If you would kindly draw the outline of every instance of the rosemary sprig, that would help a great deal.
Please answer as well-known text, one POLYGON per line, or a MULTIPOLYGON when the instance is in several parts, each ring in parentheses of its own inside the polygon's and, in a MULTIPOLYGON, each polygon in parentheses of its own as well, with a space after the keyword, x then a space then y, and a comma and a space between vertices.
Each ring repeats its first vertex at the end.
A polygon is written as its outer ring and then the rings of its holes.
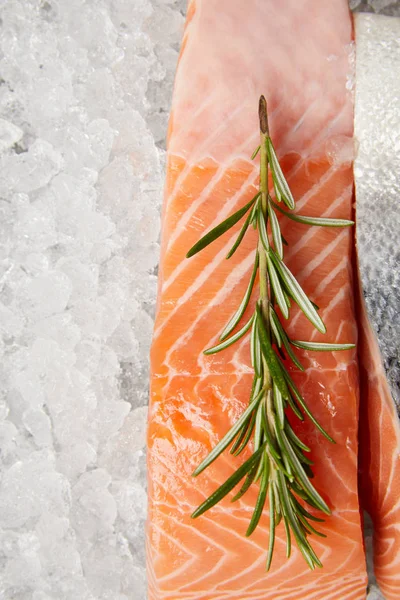
POLYGON ((250 339, 251 359, 254 377, 248 406, 237 421, 192 474, 198 476, 230 446, 230 453, 237 457, 248 445, 253 437, 253 448, 250 456, 191 516, 196 518, 214 506, 241 482, 241 487, 231 501, 237 502, 254 483, 259 482, 258 496, 246 534, 250 536, 259 524, 268 496, 270 527, 266 569, 270 569, 275 545, 275 531, 282 519, 287 541, 286 556, 290 557, 293 538, 310 569, 322 566, 309 541, 311 535, 324 536, 310 523, 324 521, 305 509, 305 504, 329 516, 330 509, 311 482, 313 475, 311 467, 313 463, 306 454, 311 451, 297 436, 287 418, 287 411, 291 410, 298 419, 303 420, 305 414, 329 441, 335 442, 314 417, 289 374, 284 361, 290 360, 298 370, 305 371, 292 348, 298 348, 308 351, 341 351, 353 348, 354 344, 321 343, 289 339, 277 312, 278 307, 284 319, 288 319, 293 302, 297 304, 306 317, 320 333, 326 333, 326 328, 318 312, 319 308, 307 296, 292 273, 284 263, 284 246, 288 245, 282 235, 275 210, 301 224, 331 227, 351 226, 353 222, 349 220, 302 216, 291 212, 295 207, 295 202, 278 160, 269 132, 266 100, 262 95, 259 102, 260 144, 251 156, 253 160, 260 154, 260 179, 259 192, 243 207, 205 235, 188 251, 187 258, 195 255, 230 229, 247 214, 245 221, 234 244, 227 256, 228 260, 239 247, 251 223, 258 232, 258 241, 252 274, 241 304, 221 333, 219 344, 206 350, 204 354, 214 354, 225 349, 251 331, 250 339), (259 274, 259 294, 253 313, 246 323, 235 332, 249 305, 257 274, 259 274), (268 188, 268 172, 270 168, 271 172, 276 202, 271 198, 268 188), (280 207, 282 201, 287 210, 280 207))

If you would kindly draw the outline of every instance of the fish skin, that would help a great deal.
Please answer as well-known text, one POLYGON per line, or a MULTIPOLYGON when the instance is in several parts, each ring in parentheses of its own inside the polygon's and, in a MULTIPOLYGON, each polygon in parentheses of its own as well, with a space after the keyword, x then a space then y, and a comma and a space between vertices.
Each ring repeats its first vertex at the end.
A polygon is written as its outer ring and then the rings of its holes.
POLYGON ((361 398, 360 423, 360 489, 362 504, 373 520, 374 568, 376 579, 387 600, 397 600, 400 596, 400 426, 395 404, 400 408, 400 258, 398 240, 400 225, 399 199, 400 195, 400 155, 397 148, 400 138, 400 107, 397 99, 400 94, 400 83, 398 75, 400 67, 400 19, 363 15, 355 15, 355 29, 357 52, 355 115, 355 133, 358 145, 358 154, 355 161, 355 176, 357 207, 357 240, 358 260, 362 293, 358 289, 359 351, 361 398))
MULTIPOLYGON (((169 136, 158 305, 151 355, 152 378, 148 437, 149 501, 147 529, 147 554, 150 600, 225 600, 233 598, 257 600, 361 600, 366 598, 366 575, 357 490, 358 370, 356 351, 316 354, 299 351, 308 372, 292 374, 315 416, 338 442, 332 446, 308 421, 296 425, 296 432, 312 449, 311 458, 315 457, 315 485, 334 512, 320 528, 328 538, 311 540, 325 567, 311 573, 295 546, 290 560, 286 560, 283 526, 277 529, 276 550, 270 573, 264 573, 269 526, 267 510, 251 538, 244 537, 257 493, 255 487, 233 506, 227 498, 194 522, 190 513, 249 456, 249 449, 238 459, 226 453, 195 480, 190 474, 237 418, 247 403, 251 380, 248 339, 214 356, 205 357, 201 352, 212 344, 240 301, 250 274, 257 237, 251 229, 232 259, 224 260, 239 228, 188 261, 183 256, 202 234, 251 199, 257 189, 258 168, 248 159, 257 143, 257 108, 259 95, 265 92, 269 105, 271 133, 300 212, 317 216, 352 217, 352 159, 337 151, 352 141, 352 99, 347 85, 352 29, 346 1, 338 0, 326 3, 288 1, 278 9, 275 1, 201 0, 191 3, 176 80, 169 136), (268 36, 269 52, 265 52, 265 25, 275 23, 268 36), (300 32, 295 54, 291 31, 300 32)), ((357 339, 353 302, 352 231, 307 227, 284 219, 281 230, 290 245, 286 253, 287 263, 317 305, 328 329, 329 341, 351 342, 357 339)), ((295 309, 288 330, 299 339, 324 340, 295 309)))

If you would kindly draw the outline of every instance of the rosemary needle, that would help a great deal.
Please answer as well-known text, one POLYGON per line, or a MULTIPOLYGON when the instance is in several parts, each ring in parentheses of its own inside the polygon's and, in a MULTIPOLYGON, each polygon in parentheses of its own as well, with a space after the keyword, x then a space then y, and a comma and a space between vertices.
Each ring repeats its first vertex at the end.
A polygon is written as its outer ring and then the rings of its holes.
POLYGON ((239 501, 253 485, 258 485, 258 495, 246 534, 251 536, 261 520, 268 499, 270 528, 266 564, 267 571, 271 568, 275 546, 276 528, 282 519, 286 537, 286 556, 290 557, 293 539, 310 569, 322 566, 309 541, 311 535, 324 536, 310 523, 324 521, 308 511, 306 505, 329 515, 330 508, 312 483, 312 461, 307 455, 311 450, 296 434, 287 417, 287 410, 291 410, 298 419, 303 420, 305 414, 321 434, 334 443, 333 439, 312 414, 286 367, 286 360, 290 360, 298 370, 305 371, 294 350, 329 352, 354 349, 354 344, 313 342, 290 339, 278 315, 277 308, 285 319, 289 318, 293 301, 297 304, 306 317, 320 333, 326 333, 326 328, 318 312, 319 308, 306 294, 284 262, 283 246, 289 244, 282 235, 275 210, 299 223, 314 226, 344 227, 353 225, 353 221, 297 215, 291 212, 295 207, 295 201, 280 165, 269 131, 266 99, 261 95, 259 103, 260 143, 251 158, 260 157, 260 181, 258 193, 241 208, 201 238, 187 253, 188 258, 205 248, 247 216, 232 248, 227 255, 228 259, 238 250, 251 224, 258 232, 258 241, 253 268, 248 286, 240 305, 220 335, 220 343, 204 352, 213 355, 230 346, 250 332, 251 363, 254 370, 254 378, 248 406, 220 441, 203 460, 192 475, 197 476, 206 469, 228 448, 234 457, 238 457, 254 438, 254 447, 246 461, 240 463, 236 471, 195 510, 191 517, 196 518, 217 504, 244 479, 232 502, 239 501), (248 310, 258 274, 259 292, 254 310, 243 326, 233 333, 248 310), (277 203, 272 200, 268 188, 268 173, 270 169, 277 203), (279 206, 282 201, 286 209, 279 206))

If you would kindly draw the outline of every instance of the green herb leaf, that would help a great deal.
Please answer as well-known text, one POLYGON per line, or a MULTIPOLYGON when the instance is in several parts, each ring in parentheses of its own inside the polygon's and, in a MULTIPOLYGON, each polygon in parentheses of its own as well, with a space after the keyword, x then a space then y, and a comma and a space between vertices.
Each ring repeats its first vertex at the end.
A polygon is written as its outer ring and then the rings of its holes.
MULTIPOLYGON (((247 444, 254 428, 256 413, 254 410, 252 416, 247 426, 244 426, 235 441, 230 450, 230 453, 236 456, 239 455, 244 448, 247 444)), ((249 405, 253 399, 257 396, 260 391, 262 387, 262 382, 261 378, 253 377, 253 383, 249 401, 249 405)))
POLYGON ((308 407, 300 393, 298 389, 284 367, 281 362, 282 370, 286 381, 288 385, 292 391, 297 401, 305 413, 307 415, 317 428, 327 439, 333 443, 335 443, 334 439, 333 439, 319 423, 315 418, 308 407))
POLYGON ((302 524, 306 527, 310 534, 313 533, 318 536, 324 538, 328 537, 327 536, 317 530, 308 522, 307 521, 302 514, 298 514, 298 517, 302 524))
POLYGON ((292 210, 295 208, 295 203, 292 195, 279 163, 274 147, 269 136, 266 140, 268 157, 271 169, 275 193, 276 197, 279 201, 283 200, 286 205, 292 210))
POLYGON ((247 475, 244 483, 237 494, 233 497, 231 501, 232 503, 237 501, 238 500, 247 492, 251 485, 254 481, 259 465, 261 459, 260 455, 259 460, 259 461, 254 464, 250 470, 247 475))
POLYGON ((304 418, 298 406, 297 407, 297 402, 292 393, 289 393, 288 403, 293 412, 297 417, 300 421, 304 421, 304 418))
MULTIPOLYGON (((254 448, 257 449, 263 445, 264 441, 264 434, 262 426, 262 417, 263 411, 261 406, 260 405, 257 407, 255 425, 254 444, 254 448)), ((256 478, 257 480, 257 475, 256 478)))
POLYGON ((258 524, 261 517, 262 513, 265 503, 268 489, 268 464, 266 460, 263 460, 263 469, 259 491, 254 511, 248 528, 246 533, 246 537, 249 537, 254 531, 258 524))
POLYGON ((274 211, 270 202, 268 202, 268 210, 269 220, 271 227, 275 250, 279 257, 283 260, 283 248, 282 237, 279 222, 274 211))
POLYGON ((258 414, 254 411, 249 424, 246 430, 243 430, 244 436, 240 436, 238 445, 231 449, 234 456, 239 456, 244 449, 247 445, 249 441, 254 430, 256 419, 256 415, 258 414))
POLYGON ((295 473, 299 483, 304 490, 312 499, 319 509, 326 514, 330 514, 331 511, 325 502, 312 485, 309 480, 309 479, 304 471, 303 467, 297 456, 288 440, 284 431, 282 431, 280 435, 283 444, 283 448, 286 452, 289 460, 295 473))
POLYGON ((234 244, 229 252, 226 257, 226 259, 227 259, 231 258, 236 251, 243 239, 252 220, 254 215, 253 210, 254 212, 254 207, 258 203, 256 203, 248 215, 243 226, 242 227, 238 236, 234 244))
POLYGON ((326 332, 326 327, 303 290, 291 272, 287 267, 271 249, 270 251, 270 255, 279 274, 294 300, 295 300, 301 310, 314 326, 322 333, 326 332))
POLYGON ((256 312, 252 328, 250 345, 251 355, 251 361, 256 375, 259 379, 262 375, 262 369, 261 348, 259 338, 257 321, 258 317, 256 312))
POLYGON ((273 385, 273 393, 275 409, 276 410, 279 422, 279 426, 282 430, 285 425, 285 421, 284 402, 281 393, 274 380, 273 385))
POLYGON ((285 516, 287 516, 291 527, 297 539, 298 543, 303 544, 306 540, 304 534, 299 526, 298 520, 293 511, 289 498, 288 490, 284 476, 280 471, 277 473, 279 489, 285 516))
POLYGON ((289 558, 291 554, 291 537, 289 523, 287 518, 285 516, 284 519, 284 524, 287 542, 286 549, 286 557, 289 558))
POLYGON ((292 361, 299 370, 304 371, 304 368, 297 358, 292 349, 290 345, 290 341, 286 333, 283 328, 282 324, 281 324, 277 315, 272 306, 270 310, 271 316, 271 324, 273 324, 275 328, 279 331, 279 335, 286 350, 288 354, 292 361))
POLYGON ((270 306, 270 318, 271 330, 276 341, 278 348, 281 348, 282 344, 282 339, 281 337, 279 328, 278 328, 272 315, 272 312, 276 314, 274 310, 273 311, 272 306, 270 306))
POLYGON ((269 243, 266 226, 265 217, 260 207, 258 211, 257 219, 259 234, 263 245, 265 250, 268 251, 269 249, 269 243))
POLYGON ((328 352, 339 351, 343 351, 355 348, 355 344, 320 343, 295 340, 291 340, 291 344, 296 347, 307 350, 312 351, 324 351, 328 352))
POLYGON ((249 303, 255 280, 259 264, 259 255, 257 250, 255 260, 251 277, 247 288, 244 296, 238 309, 232 317, 221 334, 219 340, 224 341, 234 329, 241 319, 249 303))
POLYGON ((290 440, 294 442, 300 449, 306 452, 311 452, 311 449, 306 445, 297 437, 292 428, 288 422, 286 422, 285 426, 285 430, 286 434, 290 440))
POLYGON ((251 156, 251 160, 254 160, 259 152, 261 147, 259 144, 257 148, 256 148, 251 156))
POLYGON ((285 289, 283 289, 283 291, 288 308, 289 309, 291 308, 291 304, 290 297, 285 289))
POLYGON ((257 406, 264 390, 261 391, 252 401, 242 414, 241 416, 227 433, 214 448, 194 471, 192 476, 197 476, 215 460, 230 444, 239 432, 243 426, 245 426, 253 411, 257 406))
POLYGON ((343 219, 316 217, 307 216, 291 213, 283 209, 270 198, 270 201, 276 209, 286 216, 290 219, 297 222, 304 224, 313 226, 336 227, 346 227, 354 225, 354 221, 343 219))
POLYGON ((266 566, 266 570, 269 571, 271 565, 274 547, 275 537, 275 509, 274 494, 271 488, 271 484, 270 483, 269 504, 270 523, 269 532, 269 544, 267 558, 266 566))
POLYGON ((256 306, 257 314, 257 323, 261 349, 263 355, 267 363, 272 378, 275 382, 281 393, 284 399, 287 399, 289 395, 288 389, 282 371, 279 361, 271 345, 271 343, 265 329, 263 318, 259 305, 256 306))
POLYGON ((244 463, 238 468, 236 472, 208 498, 192 513, 191 518, 197 518, 216 504, 230 492, 250 470, 257 461, 258 461, 259 457, 264 449, 263 445, 244 463))
POLYGON ((248 332, 252 325, 254 320, 254 315, 252 315, 248 322, 235 334, 231 337, 225 340, 219 344, 215 346, 204 351, 204 355, 211 355, 217 353, 233 344, 241 338, 248 332))
POLYGON ((289 319, 289 310, 285 298, 282 287, 279 280, 278 276, 273 263, 268 253, 267 256, 267 263, 270 280, 277 302, 285 319, 289 319))
POLYGON ((311 520, 315 522, 323 523, 325 519, 318 518, 313 515, 306 510, 294 496, 292 496, 292 499, 296 506, 296 510, 303 515, 309 520, 311 520))
POLYGON ((221 223, 204 236, 190 249, 186 255, 187 259, 193 256, 217 239, 235 225, 247 212, 253 205, 260 195, 259 191, 255 197, 244 206, 221 223))

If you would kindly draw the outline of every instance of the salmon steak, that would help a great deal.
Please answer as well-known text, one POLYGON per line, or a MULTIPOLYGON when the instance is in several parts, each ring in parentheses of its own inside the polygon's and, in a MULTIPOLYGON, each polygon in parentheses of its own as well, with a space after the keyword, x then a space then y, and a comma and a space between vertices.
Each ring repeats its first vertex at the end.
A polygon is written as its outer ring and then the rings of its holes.
MULTIPOLYGON (((318 528, 326 537, 313 537, 312 545, 324 567, 310 570, 295 543, 288 559, 283 522, 276 529, 275 549, 270 570, 265 571, 270 524, 267 504, 252 536, 244 536, 257 498, 257 483, 235 504, 229 495, 195 521, 191 513, 252 454, 248 447, 239 458, 226 451, 195 479, 191 474, 245 410, 249 400, 253 376, 248 335, 219 354, 205 357, 204 350, 217 343, 218 337, 242 300, 253 266, 258 234, 250 227, 236 253, 227 261, 226 257, 240 230, 240 224, 188 260, 185 253, 207 232, 255 197, 259 184, 259 159, 249 159, 259 142, 258 99, 263 94, 267 97, 271 137, 299 212, 310 216, 349 219, 353 218, 353 31, 347 1, 322 2, 290 0, 280 3, 269 0, 198 0, 190 2, 175 84, 170 121, 157 311, 151 353, 151 389, 148 432, 148 487, 147 558, 150 600, 296 600, 365 600, 367 580, 358 488, 358 442, 360 387, 357 348, 339 352, 297 352, 306 370, 290 372, 311 411, 336 443, 326 440, 309 419, 292 423, 298 437, 311 448, 310 457, 314 463, 313 484, 332 511, 318 528)), ((286 330, 292 338, 316 342, 357 343, 358 331, 354 300, 354 229, 311 227, 283 218, 279 222, 286 241, 285 262, 316 306, 328 332, 320 334, 295 306, 286 330)))

